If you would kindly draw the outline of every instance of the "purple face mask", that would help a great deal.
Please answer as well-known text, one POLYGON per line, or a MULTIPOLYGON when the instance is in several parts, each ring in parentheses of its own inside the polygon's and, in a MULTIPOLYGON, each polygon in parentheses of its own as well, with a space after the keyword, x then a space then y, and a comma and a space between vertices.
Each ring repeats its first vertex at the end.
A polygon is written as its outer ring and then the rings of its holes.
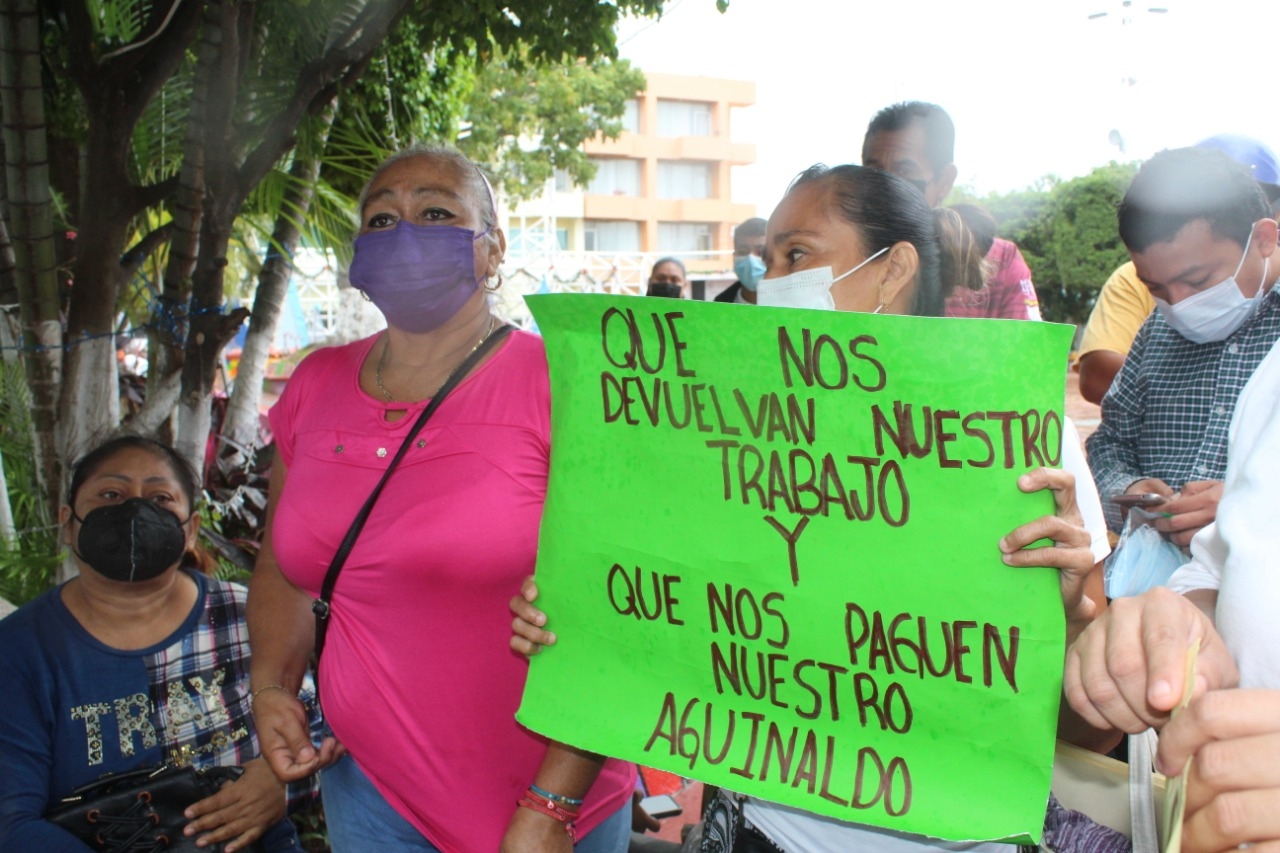
POLYGON ((393 228, 364 234, 354 240, 354 254, 348 277, 383 313, 389 325, 410 333, 429 333, 451 319, 475 293, 480 282, 475 273, 473 242, 488 233, 491 228, 479 234, 463 227, 418 225, 401 220, 393 228))

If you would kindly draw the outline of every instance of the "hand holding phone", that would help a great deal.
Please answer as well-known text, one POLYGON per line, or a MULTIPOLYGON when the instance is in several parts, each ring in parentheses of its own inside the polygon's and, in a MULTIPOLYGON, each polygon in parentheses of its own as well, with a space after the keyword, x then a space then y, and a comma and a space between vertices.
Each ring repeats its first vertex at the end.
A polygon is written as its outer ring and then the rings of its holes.
POLYGON ((1134 507, 1148 508, 1160 505, 1166 502, 1170 498, 1157 493, 1139 493, 1135 494, 1117 494, 1109 496, 1109 500, 1119 506, 1126 509, 1134 507))

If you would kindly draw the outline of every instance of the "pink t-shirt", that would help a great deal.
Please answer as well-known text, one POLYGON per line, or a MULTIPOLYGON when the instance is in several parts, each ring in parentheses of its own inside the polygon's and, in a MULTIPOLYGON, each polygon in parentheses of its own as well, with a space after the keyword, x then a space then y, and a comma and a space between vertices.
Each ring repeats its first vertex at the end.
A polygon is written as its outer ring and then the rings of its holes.
MULTIPOLYGON (((541 338, 517 331, 440 406, 389 480, 337 581, 321 669, 322 707, 334 731, 389 803, 444 852, 496 851, 519 797, 535 778, 547 741, 521 727, 514 719, 526 675, 527 663, 508 649, 511 618, 507 603, 533 568, 549 463, 550 399, 547 365, 541 338)), ((319 350, 300 363, 269 419, 289 474, 275 513, 272 540, 281 571, 297 586, 316 596, 336 548, 425 403, 415 405, 395 424, 383 419, 390 406, 362 391, 358 371, 377 336, 347 345, 319 350)), ((608 761, 580 812, 579 831, 585 833, 630 800, 635 769, 629 763, 608 761)))
POLYGON ((986 286, 976 292, 957 287, 946 300, 944 316, 954 318, 978 318, 1041 320, 1038 297, 1031 279, 1031 272, 1017 246, 1008 240, 996 237, 985 259, 995 268, 986 286))

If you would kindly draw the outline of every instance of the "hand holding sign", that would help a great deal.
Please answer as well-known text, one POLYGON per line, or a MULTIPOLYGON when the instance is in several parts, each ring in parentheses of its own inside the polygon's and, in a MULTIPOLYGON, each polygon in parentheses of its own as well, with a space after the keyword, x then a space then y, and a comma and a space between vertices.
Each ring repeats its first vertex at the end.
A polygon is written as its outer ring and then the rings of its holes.
POLYGON ((527 657, 538 654, 544 646, 553 644, 556 640, 554 633, 543 629, 547 622, 546 615, 532 604, 539 595, 534 577, 530 576, 524 580, 519 594, 510 600, 509 605, 514 618, 512 623, 513 633, 509 643, 512 650, 527 657))
POLYGON ((1054 496, 1056 512, 1020 526, 999 541, 1006 565, 1028 567, 1052 567, 1060 570, 1060 588, 1071 637, 1096 619, 1103 599, 1102 578, 1092 550, 1092 537, 1086 529, 1076 502, 1074 474, 1065 470, 1041 468, 1018 477, 1018 488, 1027 493, 1049 489, 1054 496), (1046 539, 1050 544, 1042 546, 1035 544, 1046 539))

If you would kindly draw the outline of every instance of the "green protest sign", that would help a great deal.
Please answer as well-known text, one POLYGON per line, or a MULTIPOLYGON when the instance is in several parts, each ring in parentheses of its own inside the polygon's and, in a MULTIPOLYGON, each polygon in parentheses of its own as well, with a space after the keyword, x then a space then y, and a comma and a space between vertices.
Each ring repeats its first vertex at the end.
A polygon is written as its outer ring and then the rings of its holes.
POLYGON ((1049 788, 1063 657, 1064 625, 1056 572, 1004 567, 996 543, 1014 527, 1054 509, 1049 493, 1021 494, 1017 474, 1060 461, 1066 356, 1071 329, 1044 323, 880 316, 590 295, 551 295, 527 299, 546 341, 551 373, 553 453, 537 568, 541 599, 559 643, 534 659, 518 720, 558 740, 836 818, 956 840, 1038 838, 1049 788))

